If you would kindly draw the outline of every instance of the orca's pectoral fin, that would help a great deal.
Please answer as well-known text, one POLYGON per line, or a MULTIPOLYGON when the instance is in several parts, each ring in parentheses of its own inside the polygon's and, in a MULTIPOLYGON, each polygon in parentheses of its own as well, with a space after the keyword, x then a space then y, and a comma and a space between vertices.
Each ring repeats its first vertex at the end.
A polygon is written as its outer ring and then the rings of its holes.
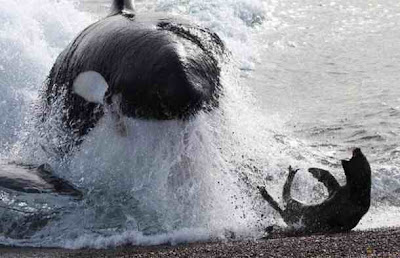
POLYGON ((81 199, 83 195, 81 191, 80 191, 69 182, 56 176, 49 164, 44 164, 40 166, 11 163, 5 164, 0 164, 0 187, 11 190, 26 193, 34 193, 38 194, 43 193, 53 193, 72 196, 77 199, 81 199))
POLYGON ((324 184, 324 186, 328 189, 329 197, 341 187, 335 178, 329 171, 318 168, 309 168, 308 170, 313 176, 315 178, 319 181, 324 184))
POLYGON ((46 182, 53 187, 55 193, 72 196, 78 199, 81 199, 83 195, 81 191, 80 191, 74 186, 69 182, 65 180, 54 175, 52 168, 47 164, 43 164, 37 168, 38 175, 46 182))

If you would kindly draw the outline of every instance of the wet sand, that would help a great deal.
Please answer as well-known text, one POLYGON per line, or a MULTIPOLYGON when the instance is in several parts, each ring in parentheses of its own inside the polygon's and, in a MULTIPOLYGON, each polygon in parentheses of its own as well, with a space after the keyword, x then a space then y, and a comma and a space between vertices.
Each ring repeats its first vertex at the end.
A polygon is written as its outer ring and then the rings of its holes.
POLYGON ((252 241, 236 241, 209 243, 198 243, 174 246, 162 246, 140 247, 130 246, 99 250, 93 249, 74 250, 41 248, 22 248, 0 247, 0 257, 4 258, 25 257, 55 258, 60 257, 146 257, 248 257, 400 257, 400 228, 392 228, 390 229, 384 229, 365 231, 355 231, 347 233, 323 235, 301 236, 288 236, 276 234, 267 239, 252 241))

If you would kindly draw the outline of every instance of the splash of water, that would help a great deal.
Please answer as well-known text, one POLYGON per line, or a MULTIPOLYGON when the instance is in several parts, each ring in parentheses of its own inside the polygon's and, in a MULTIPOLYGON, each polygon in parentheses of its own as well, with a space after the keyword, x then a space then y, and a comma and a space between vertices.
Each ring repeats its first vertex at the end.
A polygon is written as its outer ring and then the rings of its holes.
MULTIPOLYGON (((128 243, 142 245, 221 239, 234 235, 238 237, 258 237, 264 226, 281 222, 259 196, 256 186, 267 182, 271 195, 280 196, 287 165, 303 168, 318 164, 332 168, 337 167, 337 157, 318 149, 311 149, 307 143, 291 137, 279 116, 266 115, 242 77, 257 64, 260 52, 264 47, 258 34, 283 25, 273 14, 278 1, 212 1, 149 1, 136 3, 139 11, 160 11, 188 16, 218 33, 232 52, 233 65, 224 66, 222 81, 225 90, 220 109, 210 113, 201 113, 190 121, 148 121, 126 118, 127 136, 121 136, 109 115, 105 115, 96 127, 86 136, 82 145, 65 160, 55 159, 38 145, 35 132, 30 123, 33 113, 31 106, 35 101, 41 84, 57 55, 76 34, 94 20, 87 14, 77 11, 73 3, 66 1, 36 0, 28 1, 17 0, 12 2, 0 0, 0 55, 7 58, 0 60, 0 86, 4 94, 0 99, 0 145, 2 149, 2 158, 31 163, 50 163, 58 175, 74 183, 84 191, 85 199, 79 202, 55 195, 29 196, 0 190, 0 216, 5 223, 0 223, 1 243, 19 245, 81 247, 91 246, 100 248, 128 243), (19 227, 5 227, 17 224, 24 225, 19 227), (14 209, 2 209, 3 205, 14 209)), ((324 188, 307 174, 300 173, 294 184, 294 195, 308 202, 317 202, 326 195, 324 188)))

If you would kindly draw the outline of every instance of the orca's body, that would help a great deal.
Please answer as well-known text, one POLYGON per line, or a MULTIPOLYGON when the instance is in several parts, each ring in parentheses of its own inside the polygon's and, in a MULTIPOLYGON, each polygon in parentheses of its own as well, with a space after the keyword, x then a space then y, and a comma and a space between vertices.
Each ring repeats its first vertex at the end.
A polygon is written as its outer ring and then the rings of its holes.
POLYGON ((112 10, 109 16, 89 26, 75 38, 57 59, 50 73, 42 94, 43 106, 40 120, 44 124, 58 116, 62 122, 63 128, 77 138, 87 134, 108 109, 119 116, 161 120, 176 119, 187 119, 201 110, 210 110, 217 106, 221 88, 220 77, 220 61, 225 52, 224 45, 218 36, 207 29, 176 18, 134 14, 130 0, 114 0, 112 10))

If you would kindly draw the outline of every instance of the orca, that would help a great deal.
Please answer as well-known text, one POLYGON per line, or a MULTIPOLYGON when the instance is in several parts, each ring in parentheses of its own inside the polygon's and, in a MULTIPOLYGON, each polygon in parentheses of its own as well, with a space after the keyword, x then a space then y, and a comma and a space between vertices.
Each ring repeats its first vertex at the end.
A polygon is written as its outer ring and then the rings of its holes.
POLYGON ((283 193, 283 199, 287 206, 283 210, 279 205, 266 190, 265 187, 258 187, 263 198, 280 214, 287 225, 299 232, 304 233, 331 233, 348 231, 354 228, 369 209, 371 196, 371 169, 369 163, 364 155, 359 148, 355 148, 351 160, 342 160, 342 164, 346 177, 347 183, 342 187, 330 172, 319 168, 310 168, 309 172, 327 188, 329 195, 327 199, 320 204, 312 205, 306 205, 292 198, 290 193, 292 182, 297 171, 289 167, 289 174, 284 186, 283 193))
MULTIPOLYGON (((219 98, 222 93, 221 78, 221 67, 228 54, 223 42, 216 33, 183 19, 172 16, 156 14, 137 14, 130 0, 114 0, 109 15, 83 30, 66 48, 58 57, 52 68, 41 92, 39 118, 40 124, 49 124, 54 120, 60 121, 61 127, 56 130, 63 132, 75 141, 72 145, 81 143, 81 138, 89 132, 107 111, 117 117, 124 116, 141 119, 169 120, 174 119, 188 120, 200 111, 210 112, 219 106, 219 98)), ((41 131, 47 132, 48 128, 41 131)))

